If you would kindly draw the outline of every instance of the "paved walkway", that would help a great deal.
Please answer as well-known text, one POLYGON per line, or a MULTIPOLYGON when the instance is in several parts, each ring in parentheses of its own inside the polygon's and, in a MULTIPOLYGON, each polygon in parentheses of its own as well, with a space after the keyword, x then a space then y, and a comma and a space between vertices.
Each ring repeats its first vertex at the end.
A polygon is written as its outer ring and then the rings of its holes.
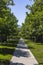
POLYGON ((31 52, 27 47, 27 46, 22 39, 18 42, 20 43, 18 44, 16 49, 15 50, 14 54, 10 62, 10 65, 38 65, 38 63, 35 58, 31 52))

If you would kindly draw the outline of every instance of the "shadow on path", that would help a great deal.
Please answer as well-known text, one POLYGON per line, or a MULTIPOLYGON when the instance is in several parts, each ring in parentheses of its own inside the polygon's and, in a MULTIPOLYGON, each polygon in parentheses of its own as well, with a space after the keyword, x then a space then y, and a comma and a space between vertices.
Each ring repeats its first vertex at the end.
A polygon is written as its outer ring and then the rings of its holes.
POLYGON ((33 64, 36 65, 40 65, 38 64, 33 64))
POLYGON ((9 65, 25 65, 22 63, 12 63, 9 65))
POLYGON ((30 53, 27 51, 25 50, 28 49, 25 43, 26 42, 24 42, 20 40, 16 50, 15 49, 14 56, 19 57, 30 57, 30 53))
POLYGON ((30 55, 27 51, 17 50, 16 50, 14 54, 14 56, 19 57, 30 57, 30 55))
POLYGON ((18 45, 17 48, 28 49, 26 45, 24 44, 26 43, 20 40, 18 45))

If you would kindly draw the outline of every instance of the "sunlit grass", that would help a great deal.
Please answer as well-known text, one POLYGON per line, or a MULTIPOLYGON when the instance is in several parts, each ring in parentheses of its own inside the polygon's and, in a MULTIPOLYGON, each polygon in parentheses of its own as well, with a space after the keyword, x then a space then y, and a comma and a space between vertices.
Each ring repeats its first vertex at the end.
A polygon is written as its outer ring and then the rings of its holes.
POLYGON ((1 64, 4 63, 4 65, 9 65, 9 63, 13 55, 13 53, 17 45, 17 42, 16 44, 9 46, 11 45, 5 45, 1 44, 3 45, 0 44, 0 62, 1 64))
POLYGON ((26 41, 26 42, 28 46, 28 47, 31 51, 39 63, 39 65, 43 65, 43 47, 42 43, 36 43, 29 40, 26 41))

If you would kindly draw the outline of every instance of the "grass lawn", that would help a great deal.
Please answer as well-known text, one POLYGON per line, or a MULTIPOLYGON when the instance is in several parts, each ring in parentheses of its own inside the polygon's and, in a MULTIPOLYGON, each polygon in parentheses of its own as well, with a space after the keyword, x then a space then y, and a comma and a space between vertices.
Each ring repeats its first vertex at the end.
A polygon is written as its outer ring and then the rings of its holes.
POLYGON ((40 43, 36 43, 29 40, 25 40, 26 44, 27 42, 28 47, 31 51, 37 60, 39 64, 39 65, 43 65, 43 45, 40 43))
POLYGON ((13 46, 11 45, 12 46, 8 45, 3 45, 2 43, 2 46, 0 42, 0 65, 9 65, 9 62, 12 57, 14 51, 17 44, 16 45, 14 44, 13 46))

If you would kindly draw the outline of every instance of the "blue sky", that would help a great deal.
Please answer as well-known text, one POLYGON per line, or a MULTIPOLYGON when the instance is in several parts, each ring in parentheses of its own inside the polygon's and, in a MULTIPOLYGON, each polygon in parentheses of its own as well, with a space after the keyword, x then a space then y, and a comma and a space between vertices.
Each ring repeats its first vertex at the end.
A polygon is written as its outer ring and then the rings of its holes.
POLYGON ((33 1, 29 0, 14 0, 15 5, 14 6, 10 6, 11 10, 12 13, 13 11, 13 14, 17 17, 18 21, 18 25, 22 25, 22 24, 24 21, 26 16, 26 12, 31 12, 24 7, 28 4, 32 5, 33 3, 33 1))

